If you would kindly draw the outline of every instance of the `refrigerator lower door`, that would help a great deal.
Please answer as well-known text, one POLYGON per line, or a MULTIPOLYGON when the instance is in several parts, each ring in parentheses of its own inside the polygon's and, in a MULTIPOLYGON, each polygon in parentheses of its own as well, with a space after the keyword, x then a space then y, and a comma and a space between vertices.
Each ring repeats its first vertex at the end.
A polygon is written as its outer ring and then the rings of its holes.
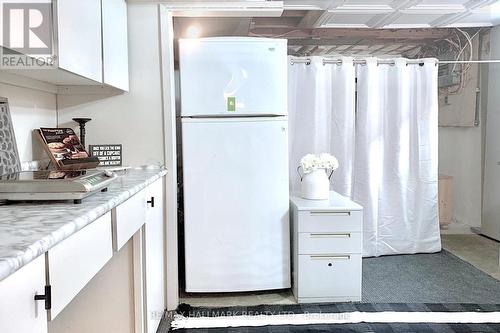
POLYGON ((290 260, 288 180, 287 123, 286 117, 270 118, 182 119, 183 155, 185 254, 186 292, 232 292, 290 288, 290 260))

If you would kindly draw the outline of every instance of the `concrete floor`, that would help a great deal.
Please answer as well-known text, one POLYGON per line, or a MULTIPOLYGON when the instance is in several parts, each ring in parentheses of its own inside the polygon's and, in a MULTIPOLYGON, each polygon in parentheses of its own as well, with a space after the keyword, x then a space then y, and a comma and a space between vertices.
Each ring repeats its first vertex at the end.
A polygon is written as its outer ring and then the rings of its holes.
POLYGON ((442 235, 442 247, 463 260, 471 264, 482 271, 499 280, 500 280, 499 251, 500 249, 500 243, 482 236, 473 234, 450 235, 442 235))
MULTIPOLYGON (((484 237, 475 234, 459 235, 446 234, 448 235, 442 235, 442 247, 458 257, 499 280, 500 280, 499 251, 499 243, 484 237)), ((180 302, 189 304, 193 306, 208 307, 243 306, 248 306, 264 304, 294 304, 295 300, 290 290, 281 290, 279 291, 248 293, 222 294, 191 294, 181 295, 180 302)))
POLYGON ((296 304, 295 300, 290 290, 285 290, 248 293, 208 294, 197 294, 181 295, 180 302, 189 304, 193 306, 208 307, 218 307, 241 306, 250 306, 266 304, 296 304))

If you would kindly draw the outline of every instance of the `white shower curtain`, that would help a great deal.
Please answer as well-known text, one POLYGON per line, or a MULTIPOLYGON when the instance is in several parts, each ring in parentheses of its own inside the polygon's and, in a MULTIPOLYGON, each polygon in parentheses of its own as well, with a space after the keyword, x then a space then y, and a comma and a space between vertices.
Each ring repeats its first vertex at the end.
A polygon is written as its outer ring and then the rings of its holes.
POLYGON ((391 254, 426 252, 435 252, 441 249, 438 219, 438 140, 437 69, 434 59, 425 60, 423 66, 415 65, 407 65, 406 59, 395 59, 395 65, 377 65, 377 59, 368 59, 366 65, 358 67, 358 98, 356 124, 355 164, 353 194, 352 198, 364 206, 364 255, 375 256, 391 254))
MULTIPOLYGON (((298 63, 289 65, 289 117, 290 185, 292 192, 300 191, 300 181, 297 170, 301 157, 308 153, 318 153, 327 152, 332 154, 338 158, 340 167, 332 176, 333 190, 347 196, 351 196, 354 150, 352 149, 354 142, 355 92, 355 69, 352 58, 343 58, 342 65, 323 65, 323 57, 311 57, 309 65, 298 63)), ((295 58, 290 57, 290 61, 295 58)))
POLYGON ((438 221, 437 172, 437 70, 434 59, 425 60, 423 66, 407 64, 406 59, 395 59, 395 65, 377 64, 377 59, 367 59, 367 64, 352 66, 352 59, 343 59, 342 65, 331 64, 323 65, 322 58, 313 58, 310 65, 299 64, 289 65, 290 162, 292 181, 292 190, 298 190, 299 184, 295 169, 301 156, 309 152, 329 152, 338 157, 342 168, 337 171, 332 182, 332 189, 350 197, 364 207, 363 255, 368 256, 439 251, 441 247, 438 221), (357 71, 357 108, 355 104, 355 67, 357 71))

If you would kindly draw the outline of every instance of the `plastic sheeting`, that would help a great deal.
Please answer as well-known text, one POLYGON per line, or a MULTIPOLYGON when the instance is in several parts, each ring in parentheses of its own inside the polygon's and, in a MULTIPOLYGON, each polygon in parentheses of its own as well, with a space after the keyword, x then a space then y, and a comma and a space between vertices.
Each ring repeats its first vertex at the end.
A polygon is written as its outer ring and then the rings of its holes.
MULTIPOLYGON (((290 161, 291 176, 295 175, 299 158, 307 152, 329 152, 338 157, 341 167, 335 174, 332 183, 332 188, 364 206, 363 256, 373 256, 441 251, 441 245, 438 218, 438 121, 437 68, 434 59, 425 60, 423 66, 407 64, 405 59, 396 59, 395 65, 377 65, 377 60, 373 58, 367 59, 367 64, 352 66, 352 59, 343 59, 342 65, 332 64, 324 65, 321 58, 313 57, 310 65, 296 63, 289 66, 290 161), (355 79, 357 75, 357 108, 355 102, 355 79)), ((299 180, 296 176, 291 179, 291 190, 299 189, 299 180)))

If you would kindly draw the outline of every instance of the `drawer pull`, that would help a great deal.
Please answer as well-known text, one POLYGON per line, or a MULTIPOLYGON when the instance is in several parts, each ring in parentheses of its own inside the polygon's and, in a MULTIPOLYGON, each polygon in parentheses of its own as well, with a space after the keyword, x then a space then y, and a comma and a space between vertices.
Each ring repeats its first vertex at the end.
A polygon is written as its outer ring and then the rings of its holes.
POLYGON ((347 255, 339 256, 323 255, 312 255, 309 257, 313 260, 349 260, 351 256, 347 255))
POLYGON ((46 310, 51 310, 51 287, 50 285, 46 285, 44 288, 45 294, 43 295, 35 295, 34 298, 35 301, 44 301, 46 310))
POLYGON ((341 212, 323 211, 311 211, 310 214, 312 216, 349 216, 352 214, 349 212, 341 212))
POLYGON ((348 233, 311 233, 310 236, 310 238, 350 238, 352 234, 348 233))

